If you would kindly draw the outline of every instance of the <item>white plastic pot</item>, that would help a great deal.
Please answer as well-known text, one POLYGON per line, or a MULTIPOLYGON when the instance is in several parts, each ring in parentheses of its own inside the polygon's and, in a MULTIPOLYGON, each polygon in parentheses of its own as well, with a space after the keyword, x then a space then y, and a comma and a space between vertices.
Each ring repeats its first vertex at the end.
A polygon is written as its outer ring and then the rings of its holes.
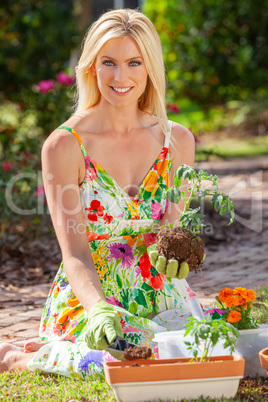
POLYGON ((249 376, 252 378, 257 377, 258 373, 261 376, 267 377, 267 373, 265 369, 261 366, 258 353, 261 350, 268 347, 268 325, 264 324, 259 326, 261 328, 244 330, 240 330, 240 336, 237 341, 236 348, 236 353, 240 354, 245 360, 245 377, 249 376))
POLYGON ((127 402, 164 401, 178 400, 185 399, 189 400, 194 399, 198 399, 201 395, 205 398, 221 398, 224 394, 224 397, 229 398, 234 397, 237 391, 239 383, 239 380, 243 378, 241 375, 236 377, 222 378, 211 378, 187 380, 148 382, 122 383, 112 384, 112 385, 117 402, 127 402))
MULTIPOLYGON (((194 338, 188 334, 185 338, 184 336, 185 330, 181 330, 177 331, 170 331, 166 332, 156 333, 153 341, 158 343, 158 351, 160 359, 166 359, 178 357, 192 357, 192 353, 186 349, 187 347, 184 342, 186 341, 193 342, 194 338)), ((225 355, 230 355, 229 349, 223 349, 223 342, 219 341, 212 353, 212 356, 225 355)), ((200 351, 197 356, 201 356, 202 352, 202 346, 200 346, 200 351)))

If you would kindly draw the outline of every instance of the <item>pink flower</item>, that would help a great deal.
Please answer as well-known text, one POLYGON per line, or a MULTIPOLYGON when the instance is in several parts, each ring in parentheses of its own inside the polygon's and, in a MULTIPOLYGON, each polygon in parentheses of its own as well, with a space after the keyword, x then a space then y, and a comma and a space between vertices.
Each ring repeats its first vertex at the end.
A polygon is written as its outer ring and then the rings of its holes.
POLYGON ((151 204, 151 219, 158 220, 162 219, 161 218, 162 212, 161 202, 157 202, 153 204, 151 204))
POLYGON ((122 307, 123 308, 122 304, 113 296, 108 297, 110 298, 106 298, 106 302, 116 306, 122 307))
POLYGON ((222 309, 214 308, 210 309, 209 309, 204 312, 204 315, 209 314, 212 316, 213 316, 214 312, 218 313, 221 317, 222 316, 224 312, 223 311, 222 309))
POLYGON ((95 163, 88 155, 85 157, 86 171, 86 179, 89 180, 96 180, 94 179, 98 176, 97 171, 95 164, 95 163))
POLYGON ((108 352, 104 350, 103 353, 104 351, 103 355, 104 357, 104 361, 109 362, 116 361, 118 360, 114 357, 108 352))
POLYGON ((72 76, 68 76, 64 71, 59 72, 56 76, 57 82, 60 84, 67 85, 71 85, 73 82, 73 78, 72 76))
POLYGON ((50 80, 44 80, 40 81, 38 85, 37 86, 38 89, 44 94, 45 94, 50 90, 54 89, 54 84, 52 79, 48 79, 50 80))
POLYGON ((11 170, 11 163, 8 163, 4 161, 2 164, 2 169, 5 170, 11 170))
POLYGON ((45 193, 44 187, 45 186, 41 185, 39 186, 38 187, 36 191, 37 195, 37 197, 38 199, 43 198, 43 197, 45 193))
POLYGON ((167 109, 175 113, 180 113, 180 109, 179 108, 176 104, 172 104, 168 103, 167 105, 167 109))
POLYGON ((154 345, 153 347, 153 351, 155 355, 156 358, 159 359, 159 352, 158 345, 154 345))

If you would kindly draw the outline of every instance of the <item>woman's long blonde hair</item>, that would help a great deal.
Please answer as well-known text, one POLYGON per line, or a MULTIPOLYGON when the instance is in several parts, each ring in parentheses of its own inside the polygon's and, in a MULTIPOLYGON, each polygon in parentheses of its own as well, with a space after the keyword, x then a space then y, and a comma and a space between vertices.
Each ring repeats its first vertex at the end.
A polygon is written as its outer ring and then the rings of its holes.
POLYGON ((165 72, 161 45, 159 37, 151 21, 143 13, 130 9, 118 9, 104 13, 97 21, 93 23, 85 37, 81 56, 76 69, 77 97, 76 111, 83 111, 99 103, 101 96, 97 83, 96 77, 91 73, 90 69, 95 62, 98 53, 104 44, 110 39, 128 36, 132 37, 138 45, 142 54, 148 75, 148 79, 146 88, 139 101, 139 105, 140 109, 156 116, 163 131, 166 135, 168 122, 165 105, 165 94, 166 90, 165 79, 165 72))

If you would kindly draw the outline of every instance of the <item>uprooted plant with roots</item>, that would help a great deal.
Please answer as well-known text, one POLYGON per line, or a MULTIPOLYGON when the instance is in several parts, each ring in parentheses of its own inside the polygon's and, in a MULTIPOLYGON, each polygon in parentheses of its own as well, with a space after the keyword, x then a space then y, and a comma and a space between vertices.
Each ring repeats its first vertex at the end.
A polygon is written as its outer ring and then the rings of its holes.
POLYGON ((157 236, 157 243, 147 249, 151 263, 155 266, 158 272, 170 277, 176 277, 179 279, 187 278, 189 271, 193 270, 197 273, 201 268, 205 257, 204 250, 204 243, 199 234, 202 228, 206 226, 205 221, 205 215, 200 213, 200 207, 194 208, 190 207, 191 202, 194 198, 199 202, 206 197, 211 197, 211 203, 213 207, 221 216, 230 213, 230 220, 228 226, 234 221, 234 205, 230 197, 219 190, 217 176, 210 175, 202 169, 196 171, 193 167, 183 164, 175 171, 174 178, 174 185, 166 190, 165 198, 174 203, 179 203, 182 199, 184 202, 184 208, 179 217, 177 226, 170 224, 161 226, 158 231, 157 236), (180 188, 183 180, 187 181, 186 192, 180 188))

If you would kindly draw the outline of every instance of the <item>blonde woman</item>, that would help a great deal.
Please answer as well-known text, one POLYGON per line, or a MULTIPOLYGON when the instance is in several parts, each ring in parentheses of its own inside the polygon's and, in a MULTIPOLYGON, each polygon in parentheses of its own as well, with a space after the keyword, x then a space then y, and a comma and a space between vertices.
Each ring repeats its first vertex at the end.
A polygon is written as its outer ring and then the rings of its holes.
POLYGON ((194 140, 192 134, 179 124, 168 121, 165 109, 165 75, 160 40, 151 22, 142 13, 128 9, 106 12, 92 26, 86 36, 81 57, 76 71, 77 83, 77 110, 69 119, 49 136, 42 149, 43 176, 47 199, 56 234, 62 251, 63 260, 52 286, 42 316, 40 330, 41 344, 27 342, 24 352, 14 346, 3 344, 0 350, 1 370, 19 368, 57 373, 71 377, 87 378, 90 373, 102 371, 102 362, 113 358, 106 350, 109 343, 113 342, 117 335, 123 335, 128 341, 153 348, 152 340, 156 332, 181 328, 189 311, 185 298, 187 281, 178 279, 179 267, 167 268, 166 275, 160 274, 150 261, 146 248, 155 243, 158 225, 178 220, 179 210, 175 205, 169 204, 162 194, 169 185, 174 172, 182 163, 194 165, 194 140))

